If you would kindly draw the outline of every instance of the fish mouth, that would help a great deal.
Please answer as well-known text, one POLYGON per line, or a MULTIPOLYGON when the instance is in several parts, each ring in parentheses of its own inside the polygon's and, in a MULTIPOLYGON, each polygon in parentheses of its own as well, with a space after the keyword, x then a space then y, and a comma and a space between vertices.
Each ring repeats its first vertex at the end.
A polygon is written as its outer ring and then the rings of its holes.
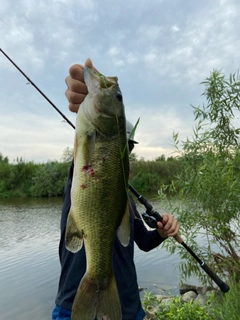
POLYGON ((102 75, 99 75, 99 82, 100 86, 102 89, 106 89, 106 88, 108 89, 115 85, 116 85, 117 77, 106 77, 102 75))
POLYGON ((88 88, 88 91, 91 92, 90 88, 92 88, 91 84, 92 82, 95 83, 95 86, 102 89, 108 89, 115 85, 116 85, 118 78, 116 77, 106 77, 100 73, 92 69, 85 66, 83 69, 84 79, 86 84, 88 88), (96 83, 98 83, 98 86, 96 86, 96 83))

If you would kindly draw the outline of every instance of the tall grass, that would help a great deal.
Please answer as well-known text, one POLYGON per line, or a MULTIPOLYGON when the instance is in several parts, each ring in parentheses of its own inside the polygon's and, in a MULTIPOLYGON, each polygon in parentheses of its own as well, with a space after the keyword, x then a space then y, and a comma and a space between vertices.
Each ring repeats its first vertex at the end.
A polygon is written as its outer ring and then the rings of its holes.
POLYGON ((229 292, 218 297, 214 300, 212 313, 213 319, 222 320, 239 320, 240 318, 240 297, 239 299, 240 291, 240 284, 234 276, 230 280, 230 288, 229 292))

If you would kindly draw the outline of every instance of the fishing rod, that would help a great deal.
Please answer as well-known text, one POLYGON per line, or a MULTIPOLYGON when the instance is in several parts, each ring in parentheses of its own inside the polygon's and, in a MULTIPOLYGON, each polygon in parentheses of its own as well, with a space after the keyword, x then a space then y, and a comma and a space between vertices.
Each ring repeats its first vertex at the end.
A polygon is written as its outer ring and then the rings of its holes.
MULTIPOLYGON (((154 211, 152 205, 140 194, 138 192, 134 187, 129 184, 128 186, 131 192, 136 196, 140 203, 144 205, 146 209, 146 210, 142 215, 144 220, 148 225, 149 227, 153 228, 157 228, 157 223, 158 221, 162 222, 162 216, 156 211, 154 211)), ((197 256, 186 244, 182 238, 179 234, 178 234, 174 236, 175 240, 184 247, 199 264, 200 266, 208 275, 218 286, 221 290, 221 291, 225 293, 229 291, 229 286, 225 283, 210 269, 208 265, 197 256)))
MULTIPOLYGON (((162 222, 162 216, 156 211, 154 211, 152 205, 148 203, 148 201, 140 194, 138 192, 134 187, 128 184, 130 191, 136 196, 140 203, 145 206, 146 210, 142 215, 145 222, 152 228, 157 228, 157 223, 158 221, 162 222)), ((177 234, 178 235, 174 236, 175 240, 185 248, 199 264, 200 266, 218 286, 221 290, 221 291, 225 293, 229 291, 229 286, 220 279, 207 265, 207 264, 198 257, 184 242, 181 236, 177 234)), ((69 120, 53 103, 32 81, 13 61, 0 47, 0 50, 5 56, 22 74, 37 90, 55 109, 75 130, 75 127, 69 120)))

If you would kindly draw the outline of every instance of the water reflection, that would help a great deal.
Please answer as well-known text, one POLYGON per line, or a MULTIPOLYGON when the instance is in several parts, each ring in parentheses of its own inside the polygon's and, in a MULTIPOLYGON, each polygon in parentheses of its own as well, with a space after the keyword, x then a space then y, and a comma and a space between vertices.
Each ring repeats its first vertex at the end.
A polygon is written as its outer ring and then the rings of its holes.
MULTIPOLYGON (((21 320, 46 320, 51 318, 51 314, 57 289, 59 274, 60 270, 58 256, 59 229, 62 201, 62 199, 52 198, 54 199, 20 199, 0 200, 0 254, 1 258, 0 271, 0 275, 1 297, 0 301, 1 319, 8 320, 16 319, 21 320)), ((158 293, 160 289, 169 289, 173 293, 177 293, 178 289, 179 277, 178 269, 175 270, 180 258, 176 255, 170 256, 164 249, 156 249, 147 253, 143 252, 136 248, 135 253, 135 259, 139 282, 139 286, 158 293)), ((154 199, 152 203, 160 213, 164 213, 154 199)), ((139 212, 143 211, 144 208, 138 204, 139 212)))

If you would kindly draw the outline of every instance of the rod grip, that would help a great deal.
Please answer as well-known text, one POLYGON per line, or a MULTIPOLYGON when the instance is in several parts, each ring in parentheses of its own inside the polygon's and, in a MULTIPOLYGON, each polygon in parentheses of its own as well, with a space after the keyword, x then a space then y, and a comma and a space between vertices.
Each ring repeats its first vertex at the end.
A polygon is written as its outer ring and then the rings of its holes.
POLYGON ((225 293, 229 291, 229 286, 220 279, 208 266, 208 265, 203 262, 200 265, 203 270, 208 274, 213 281, 217 284, 221 291, 225 293))
POLYGON ((180 244, 182 244, 184 242, 182 237, 178 234, 174 236, 174 239, 180 244))
MULTIPOLYGON (((155 220, 162 222, 162 217, 158 212, 151 210, 151 212, 150 212, 152 216, 153 216, 157 219, 155 220)), ((182 237, 178 234, 174 236, 174 239, 180 244, 182 244, 184 241, 182 237)))

